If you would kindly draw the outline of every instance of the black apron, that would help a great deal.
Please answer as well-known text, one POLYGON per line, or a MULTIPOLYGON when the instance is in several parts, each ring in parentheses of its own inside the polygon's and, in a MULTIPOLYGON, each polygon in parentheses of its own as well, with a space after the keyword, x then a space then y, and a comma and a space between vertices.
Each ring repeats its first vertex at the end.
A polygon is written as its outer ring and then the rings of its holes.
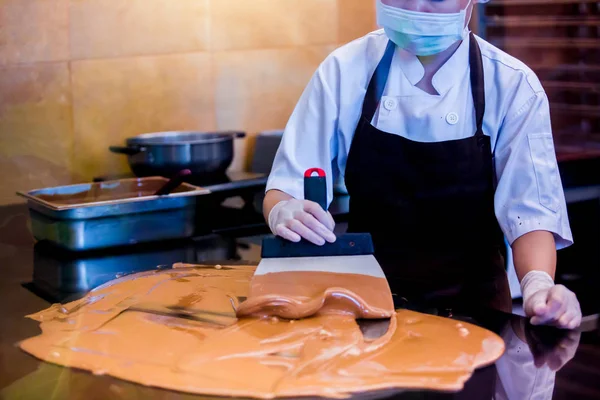
POLYGON ((471 33, 469 59, 471 83, 476 119, 475 135, 464 139, 430 143, 418 142, 379 130, 371 125, 385 88, 396 46, 390 41, 368 87, 360 119, 349 152, 344 180, 350 196, 349 232, 371 232, 377 257, 382 266, 394 293, 410 300, 449 298, 485 302, 501 309, 509 307, 510 297, 503 258, 504 240, 494 213, 495 176, 490 138, 483 133, 482 127, 485 108, 484 77, 481 53, 475 38, 471 33))

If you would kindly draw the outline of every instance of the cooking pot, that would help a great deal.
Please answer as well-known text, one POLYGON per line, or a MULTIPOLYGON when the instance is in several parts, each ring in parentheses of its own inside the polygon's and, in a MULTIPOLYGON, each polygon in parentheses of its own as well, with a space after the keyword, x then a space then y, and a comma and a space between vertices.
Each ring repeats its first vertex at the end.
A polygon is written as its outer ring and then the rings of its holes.
POLYGON ((184 169, 188 169, 196 176, 224 174, 226 170, 232 163, 234 152, 233 139, 245 137, 246 133, 237 131, 217 132, 174 131, 143 134, 126 139, 126 146, 113 146, 109 148, 111 152, 127 155, 130 168, 136 176, 142 177, 149 176, 172 176, 184 169))

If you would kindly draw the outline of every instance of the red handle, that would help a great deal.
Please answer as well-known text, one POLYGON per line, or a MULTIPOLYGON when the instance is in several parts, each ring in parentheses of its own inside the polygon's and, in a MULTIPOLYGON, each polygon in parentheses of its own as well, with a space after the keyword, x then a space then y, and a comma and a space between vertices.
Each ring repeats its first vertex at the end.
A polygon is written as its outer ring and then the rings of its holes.
POLYGON ((305 171, 305 178, 312 177, 315 172, 319 175, 317 176, 323 178, 326 177, 326 174, 324 170, 319 168, 312 168, 305 171))

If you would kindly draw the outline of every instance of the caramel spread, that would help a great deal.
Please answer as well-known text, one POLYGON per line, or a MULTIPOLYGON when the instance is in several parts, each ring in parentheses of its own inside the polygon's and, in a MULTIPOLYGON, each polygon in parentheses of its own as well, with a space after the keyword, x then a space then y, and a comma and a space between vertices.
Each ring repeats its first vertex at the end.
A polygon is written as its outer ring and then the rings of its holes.
POLYGON ((249 293, 254 267, 224 266, 219 269, 210 267, 183 268, 143 273, 120 278, 94 290, 81 300, 63 305, 57 304, 29 317, 41 323, 42 334, 19 343, 22 349, 39 358, 56 364, 88 370, 95 374, 105 374, 146 385, 207 395, 255 397, 262 398, 306 396, 344 397, 354 393, 381 389, 410 388, 458 391, 476 368, 492 363, 502 355, 504 342, 493 333, 469 324, 405 310, 398 310, 382 335, 368 340, 351 314, 320 314, 301 320, 286 320, 274 318, 236 319, 236 310, 249 293))
POLYGON ((248 300, 242 303, 237 311, 238 317, 251 316, 264 317, 273 315, 288 319, 298 319, 316 315, 342 314, 364 319, 390 318, 394 312, 393 300, 389 294, 389 287, 386 279, 365 275, 327 272, 287 271, 256 276, 252 278, 248 300))

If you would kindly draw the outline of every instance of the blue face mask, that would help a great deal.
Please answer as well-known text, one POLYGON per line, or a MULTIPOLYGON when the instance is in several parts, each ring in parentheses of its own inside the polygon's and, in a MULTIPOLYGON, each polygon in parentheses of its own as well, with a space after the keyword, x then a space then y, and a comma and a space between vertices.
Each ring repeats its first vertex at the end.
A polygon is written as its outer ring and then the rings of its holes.
POLYGON ((377 20, 379 25, 383 27, 389 39, 399 47, 419 56, 430 56, 441 52, 447 49, 456 42, 463 39, 465 34, 469 30, 465 29, 466 13, 468 6, 459 12, 450 14, 417 12, 389 6, 382 3, 382 0, 377 0, 377 20))

